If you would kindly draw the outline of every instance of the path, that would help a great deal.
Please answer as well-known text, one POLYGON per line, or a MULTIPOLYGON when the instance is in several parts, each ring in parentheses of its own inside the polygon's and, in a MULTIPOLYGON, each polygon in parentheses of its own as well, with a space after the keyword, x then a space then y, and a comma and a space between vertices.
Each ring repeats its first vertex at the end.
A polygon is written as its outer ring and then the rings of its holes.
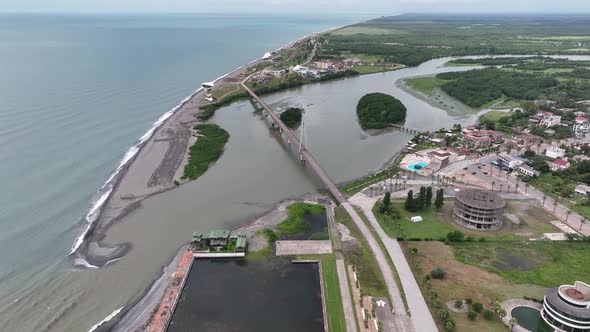
POLYGON ((418 285, 402 250, 397 240, 390 238, 383 230, 376 219, 372 211, 372 208, 377 200, 377 198, 371 198, 367 197, 362 194, 358 194, 350 198, 351 203, 360 207, 379 236, 384 244, 394 264, 406 295, 406 300, 410 311, 412 315, 411 318, 416 331, 437 331, 436 324, 418 285))
POLYGON ((347 277, 346 269, 344 261, 341 255, 337 255, 336 265, 339 282, 340 290, 346 323, 346 328, 347 332, 353 332, 357 331, 354 316, 353 306, 349 288, 349 283, 347 277))

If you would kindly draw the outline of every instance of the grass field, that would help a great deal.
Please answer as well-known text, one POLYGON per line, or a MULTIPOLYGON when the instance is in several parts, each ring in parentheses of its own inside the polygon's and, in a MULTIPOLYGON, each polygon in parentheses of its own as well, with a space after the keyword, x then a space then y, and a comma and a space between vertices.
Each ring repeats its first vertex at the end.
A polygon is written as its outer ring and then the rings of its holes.
POLYGON ((413 89, 430 96, 433 94, 435 89, 440 87, 450 81, 441 79, 434 77, 422 77, 418 78, 410 79, 405 81, 407 85, 413 89))
POLYGON ((457 259, 464 263, 476 266, 495 273, 516 284, 530 284, 547 287, 554 287, 562 284, 571 283, 577 280, 590 280, 590 266, 587 261, 590 254, 590 247, 585 243, 581 243, 557 241, 539 241, 537 242, 522 242, 500 243, 496 242, 476 243, 457 243, 453 245, 457 259))
POLYGON ((489 120, 495 122, 499 121, 501 118, 506 117, 511 115, 511 114, 507 112, 497 111, 490 111, 490 112, 483 114, 485 115, 480 116, 480 121, 484 119, 489 120))
MULTIPOLYGON (((403 249, 424 294, 426 290, 421 281, 424 275, 437 267, 443 268, 448 274, 445 280, 432 280, 432 285, 442 302, 453 301, 457 299, 470 299, 482 303, 485 308, 490 308, 491 302, 497 299, 501 301, 513 298, 521 298, 525 296, 537 298, 543 298, 546 288, 529 284, 513 284, 499 275, 477 267, 460 262, 455 258, 453 247, 440 242, 420 242, 407 242, 403 249), (409 255, 407 249, 414 246, 418 250, 417 255, 409 255), (422 269, 417 272, 415 261, 420 261, 422 269)), ((452 318, 456 323, 455 332, 485 331, 484 332, 506 331, 507 329, 496 316, 489 322, 480 316, 474 321, 469 320, 465 313, 455 313, 449 310, 452 318)), ((436 311, 428 300, 432 312, 436 311)), ((444 330, 439 323, 439 330, 444 330)), ((472 243, 476 246, 481 243, 472 243)))
POLYGON ((365 239, 361 236, 360 232, 343 207, 339 206, 335 208, 334 222, 344 224, 350 231, 350 235, 356 238, 360 242, 360 247, 354 247, 351 245, 343 245, 343 249, 346 265, 351 264, 356 265, 359 274, 359 282, 369 295, 374 296, 388 297, 388 295, 383 278, 378 265, 365 239))
POLYGON ((373 210, 375 216, 386 233, 392 238, 403 237, 410 239, 427 239, 438 240, 446 237, 447 233, 458 230, 467 236, 471 236, 476 240, 482 237, 489 241, 515 241, 540 236, 544 233, 559 231, 550 222, 554 217, 539 206, 526 202, 512 201, 508 202, 507 212, 516 216, 521 224, 516 224, 505 218, 501 227, 494 231, 480 231, 464 228, 457 224, 452 218, 453 200, 447 198, 443 207, 439 211, 434 208, 413 213, 406 211, 403 207, 403 202, 394 202, 393 206, 400 212, 401 219, 398 223, 378 213, 378 203, 373 210), (423 221, 414 223, 409 220, 413 216, 421 216, 423 221))
POLYGON ((338 276, 336 266, 336 257, 333 255, 324 255, 321 260, 322 272, 322 276, 324 284, 326 310, 328 318, 328 325, 329 331, 346 331, 346 323, 343 308, 338 276))

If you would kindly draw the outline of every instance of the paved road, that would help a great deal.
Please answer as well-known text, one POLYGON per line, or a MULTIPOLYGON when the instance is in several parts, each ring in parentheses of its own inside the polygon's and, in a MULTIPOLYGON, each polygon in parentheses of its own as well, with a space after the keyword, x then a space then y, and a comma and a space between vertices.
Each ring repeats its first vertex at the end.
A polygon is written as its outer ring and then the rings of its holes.
POLYGON ((379 244, 368 227, 361 218, 353 207, 347 202, 342 204, 353 220, 366 240, 380 268, 382 274, 395 311, 395 331, 417 331, 422 332, 435 331, 437 330, 427 330, 415 329, 412 323, 412 321, 406 313, 402 298, 395 279, 394 273, 390 266, 388 261, 379 244))
POLYGON ((406 300, 411 314, 411 318, 416 331, 438 331, 437 326, 418 285, 402 250, 397 240, 390 238, 383 230, 376 219, 372 211, 373 206, 378 198, 369 198, 361 194, 357 194, 350 199, 351 203, 359 206, 370 222, 372 227, 374 228, 384 244, 394 264, 406 295, 406 300))
POLYGON ((352 301, 348 282, 346 269, 344 261, 342 257, 338 257, 336 261, 337 271, 338 276, 339 280, 340 290, 344 312, 345 317, 346 321, 347 332, 353 332, 357 331, 356 326, 352 301))

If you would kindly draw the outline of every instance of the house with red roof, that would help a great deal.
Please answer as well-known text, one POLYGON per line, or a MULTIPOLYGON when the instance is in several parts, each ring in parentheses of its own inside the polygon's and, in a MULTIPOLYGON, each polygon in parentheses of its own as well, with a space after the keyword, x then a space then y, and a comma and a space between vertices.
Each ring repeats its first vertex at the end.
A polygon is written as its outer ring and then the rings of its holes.
POLYGON ((557 159, 550 163, 549 162, 549 167, 551 171, 556 171, 568 169, 570 166, 570 162, 564 159, 557 159))

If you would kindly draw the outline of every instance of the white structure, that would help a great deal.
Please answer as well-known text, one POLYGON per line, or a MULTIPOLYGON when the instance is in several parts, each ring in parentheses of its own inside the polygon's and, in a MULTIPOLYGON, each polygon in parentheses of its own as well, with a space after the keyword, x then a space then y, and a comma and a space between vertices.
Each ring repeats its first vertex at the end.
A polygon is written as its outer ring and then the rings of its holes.
POLYGON ((514 169, 518 166, 523 164, 524 163, 522 160, 517 158, 513 156, 511 156, 504 152, 503 152, 499 154, 498 160, 500 163, 502 167, 506 167, 509 168, 514 169))
POLYGON ((576 135, 578 136, 582 136, 589 133, 590 131, 590 124, 585 116, 576 116, 574 121, 573 130, 574 130, 576 135))
POLYGON ((544 116, 540 121, 539 125, 543 127, 548 127, 546 128, 552 127, 556 125, 559 125, 561 120, 561 116, 553 115, 549 115, 551 116, 544 116))
POLYGON ((529 177, 535 176, 539 176, 540 174, 540 172, 534 169, 527 165, 523 164, 524 165, 521 165, 516 168, 517 172, 518 172, 524 175, 531 176, 529 177))
POLYGON ((266 52, 263 56, 262 58, 263 60, 267 60, 271 58, 272 56, 270 52, 266 52))
POLYGON ((554 328, 560 331, 571 332, 577 332, 590 331, 590 285, 580 281, 576 281, 574 285, 564 285, 549 289, 545 295, 541 312, 541 316, 545 322, 554 328))
POLYGON ((420 216, 415 216, 410 218, 411 222, 417 223, 416 222, 424 221, 422 220, 424 219, 420 216))
POLYGON ((559 146, 553 145, 549 147, 548 147, 545 154, 548 158, 549 157, 553 159, 562 158, 565 156, 565 149, 560 148, 559 146))
POLYGON ((590 186, 584 185, 577 185, 575 188, 575 193, 579 195, 586 196, 590 193, 590 186))

